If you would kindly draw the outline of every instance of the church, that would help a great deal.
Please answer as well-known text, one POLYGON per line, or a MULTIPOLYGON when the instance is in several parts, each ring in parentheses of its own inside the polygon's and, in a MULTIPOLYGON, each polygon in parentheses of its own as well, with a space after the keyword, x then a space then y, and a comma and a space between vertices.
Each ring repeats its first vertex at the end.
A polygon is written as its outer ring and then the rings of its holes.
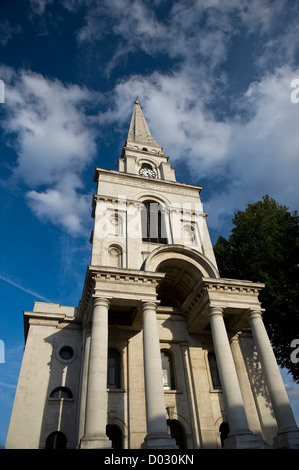
POLYGON ((81 299, 78 306, 72 307, 54 303, 35 302, 33 311, 24 311, 24 321, 26 344, 6 444, 7 449, 220 449, 299 448, 299 433, 280 372, 262 319, 263 311, 258 298, 263 284, 220 277, 207 226, 207 215, 200 200, 201 187, 176 181, 175 171, 163 149, 153 138, 139 103, 136 98, 127 137, 116 170, 96 168, 94 178, 98 188, 92 202, 93 231, 90 240, 92 246, 90 264, 87 268, 81 299))

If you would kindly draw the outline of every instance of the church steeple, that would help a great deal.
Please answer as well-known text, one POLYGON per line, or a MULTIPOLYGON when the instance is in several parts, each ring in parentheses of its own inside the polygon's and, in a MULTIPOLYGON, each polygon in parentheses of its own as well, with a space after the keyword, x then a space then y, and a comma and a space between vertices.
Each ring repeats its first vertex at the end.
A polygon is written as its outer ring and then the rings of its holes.
POLYGON ((154 178, 171 181, 176 181, 174 171, 168 162, 169 156, 164 154, 163 149, 152 136, 147 123, 140 106, 138 99, 136 98, 130 123, 128 135, 123 149, 121 158, 118 161, 118 171, 138 175, 138 176, 154 178))
POLYGON ((159 145, 152 136, 147 123, 140 106, 137 97, 134 104, 134 107, 130 124, 129 131, 127 139, 127 143, 140 145, 149 147, 151 148, 147 150, 154 148, 156 152, 157 151, 163 153, 163 149, 159 145))

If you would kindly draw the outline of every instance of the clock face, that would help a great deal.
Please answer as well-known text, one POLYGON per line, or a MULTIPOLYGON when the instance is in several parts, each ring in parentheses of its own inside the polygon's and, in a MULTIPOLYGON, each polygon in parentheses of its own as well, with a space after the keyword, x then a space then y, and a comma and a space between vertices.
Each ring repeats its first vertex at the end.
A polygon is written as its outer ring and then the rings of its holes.
POLYGON ((154 178, 156 177, 156 173, 151 166, 152 165, 146 164, 142 164, 142 166, 139 171, 139 173, 140 175, 149 177, 154 178))

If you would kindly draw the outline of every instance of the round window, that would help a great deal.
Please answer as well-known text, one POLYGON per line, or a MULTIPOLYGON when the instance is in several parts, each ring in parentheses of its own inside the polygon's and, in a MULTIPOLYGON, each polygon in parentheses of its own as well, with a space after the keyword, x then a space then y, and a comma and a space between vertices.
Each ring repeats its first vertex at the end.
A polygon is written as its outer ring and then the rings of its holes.
POLYGON ((59 351, 59 356, 64 360, 69 360, 73 357, 74 353, 73 349, 71 347, 67 346, 63 346, 59 351))

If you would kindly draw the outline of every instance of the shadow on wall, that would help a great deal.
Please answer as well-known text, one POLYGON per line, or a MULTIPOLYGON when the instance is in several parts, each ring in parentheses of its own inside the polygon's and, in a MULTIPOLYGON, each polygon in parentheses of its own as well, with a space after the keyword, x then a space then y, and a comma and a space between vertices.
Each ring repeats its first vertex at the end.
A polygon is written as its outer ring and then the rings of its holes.
POLYGON ((44 340, 52 345, 52 351, 51 360, 49 364, 49 379, 42 421, 39 447, 51 449, 56 448, 76 448, 76 440, 77 418, 79 400, 79 386, 81 367, 82 343, 82 332, 81 328, 75 329, 66 327, 56 331, 44 340))

